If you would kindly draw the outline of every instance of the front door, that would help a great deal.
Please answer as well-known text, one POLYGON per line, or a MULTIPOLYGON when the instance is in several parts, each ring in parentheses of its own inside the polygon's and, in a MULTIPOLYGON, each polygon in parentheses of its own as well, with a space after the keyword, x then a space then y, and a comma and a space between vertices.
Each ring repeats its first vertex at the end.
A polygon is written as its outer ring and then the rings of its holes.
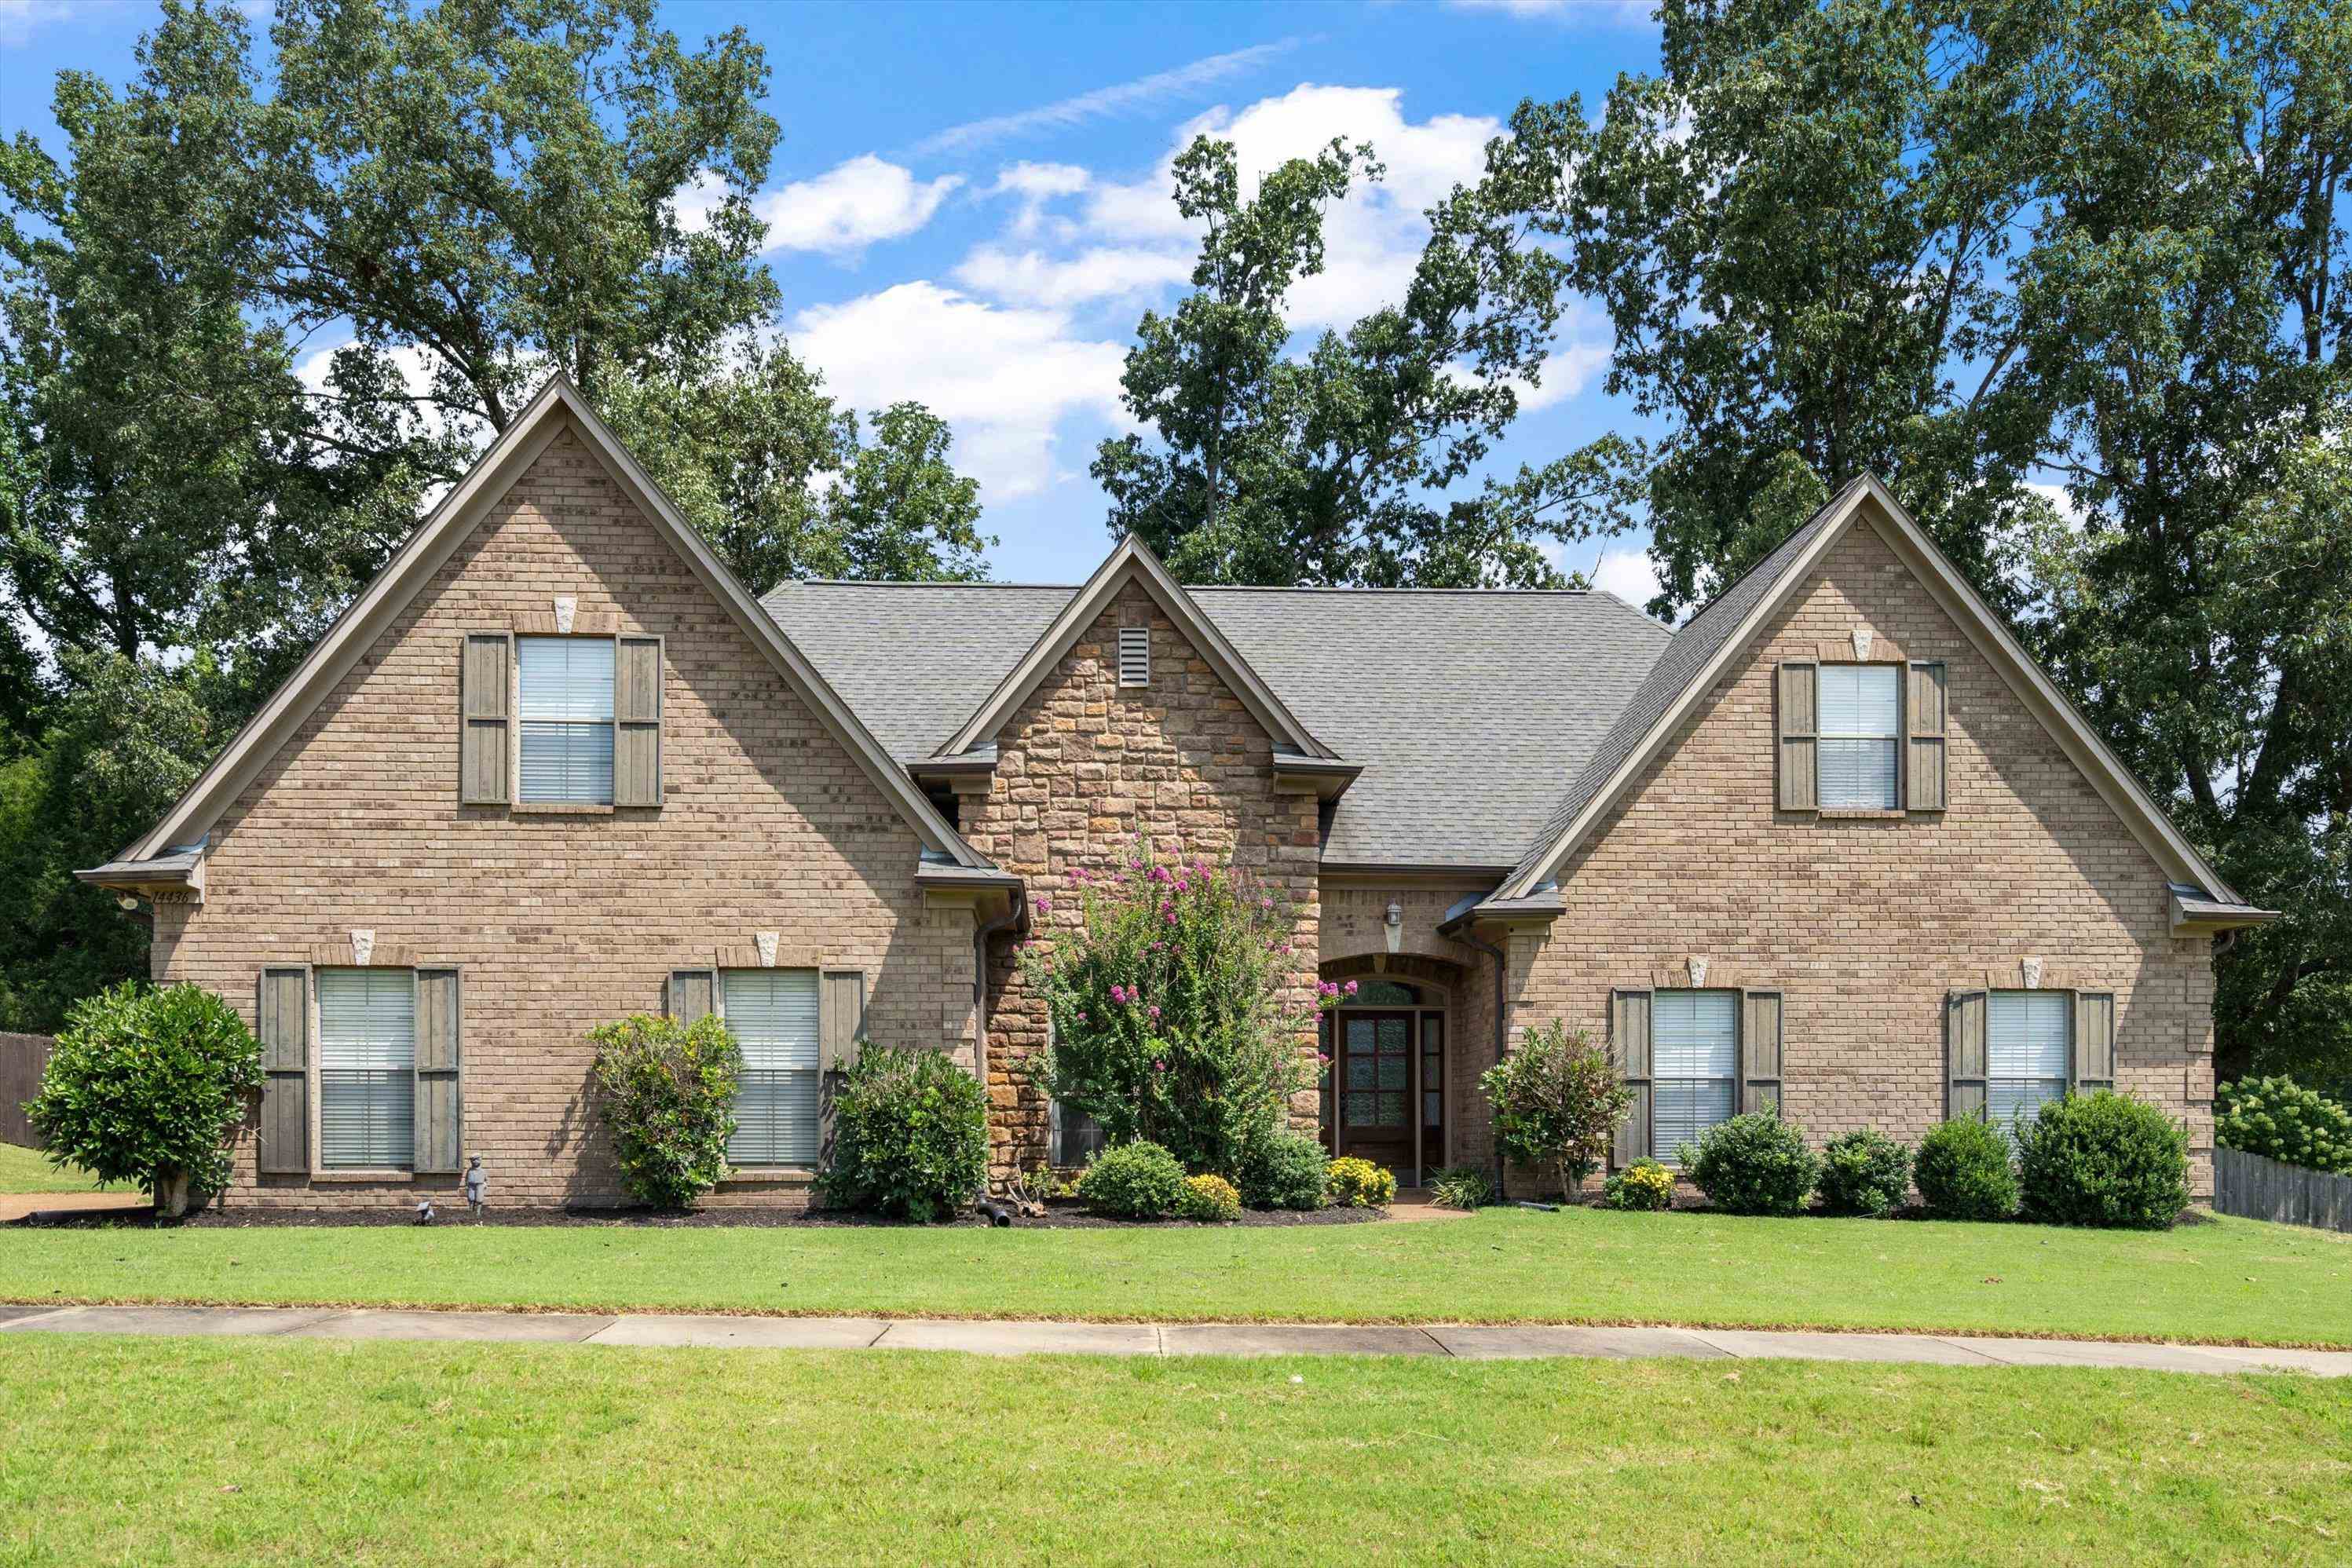
POLYGON ((1341 1048, 1337 1063, 1340 1153, 1381 1165, 1399 1174, 1402 1185, 1411 1185, 1415 1174, 1414 1128, 1410 1113, 1415 1103, 1413 1085, 1412 1014, 1351 1012, 1341 1014, 1341 1048))

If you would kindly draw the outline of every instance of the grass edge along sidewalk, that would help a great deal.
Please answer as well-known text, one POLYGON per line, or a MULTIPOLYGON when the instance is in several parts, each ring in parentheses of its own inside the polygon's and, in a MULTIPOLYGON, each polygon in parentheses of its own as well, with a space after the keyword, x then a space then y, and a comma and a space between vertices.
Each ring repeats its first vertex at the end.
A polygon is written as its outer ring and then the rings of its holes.
POLYGON ((2352 1349, 2352 1238, 2231 1218, 2158 1233, 2081 1231, 2038 1227, 1497 1210, 1444 1226, 992 1231, 969 1228, 77 1228, 12 1231, 0 1239, 0 1300, 29 1303, 215 1303, 1140 1322, 1532 1322, 1896 1332, 2352 1349))

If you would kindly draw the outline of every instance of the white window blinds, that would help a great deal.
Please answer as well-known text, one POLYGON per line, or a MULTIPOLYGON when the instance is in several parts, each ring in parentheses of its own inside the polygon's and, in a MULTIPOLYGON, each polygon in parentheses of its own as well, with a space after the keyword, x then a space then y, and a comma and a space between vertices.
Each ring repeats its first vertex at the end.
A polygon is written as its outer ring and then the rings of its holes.
POLYGON ((727 1148, 730 1163, 751 1166, 814 1164, 821 1153, 819 984, 817 971, 805 969, 726 970, 722 976, 722 1017, 742 1051, 743 1066, 735 1107, 738 1127, 727 1148))
POLYGON ((1898 804, 1897 783, 1900 670, 1895 665, 1822 664, 1819 670, 1819 805, 1824 809, 1893 809, 1898 804))
POLYGON ((1680 1144, 1696 1145, 1703 1132, 1734 1114, 1738 1041, 1738 994, 1730 991, 1660 991, 1654 994, 1652 1020, 1653 1146, 1661 1159, 1675 1160, 1680 1144))
POLYGON ((409 1166, 414 1159, 415 1077, 415 982, 411 970, 390 968, 318 970, 320 1162, 324 1167, 378 1169, 409 1166))
POLYGON ((611 804, 614 800, 614 643, 606 637, 522 637, 516 640, 521 728, 520 799, 525 802, 611 804))
POLYGON ((2062 1097, 2066 1092, 2070 1069, 2073 993, 2062 991, 1995 991, 1990 996, 1987 1020, 1988 1116, 1992 1124, 2008 1132, 2018 1117, 2032 1118, 2042 1103, 2062 1097))

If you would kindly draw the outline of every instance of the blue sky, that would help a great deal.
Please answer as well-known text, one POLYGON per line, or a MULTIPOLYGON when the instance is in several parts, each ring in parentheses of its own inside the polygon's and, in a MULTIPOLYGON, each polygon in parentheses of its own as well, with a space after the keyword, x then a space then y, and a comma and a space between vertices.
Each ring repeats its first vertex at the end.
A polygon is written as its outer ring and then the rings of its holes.
MULTIPOLYGON (((671 0, 664 21, 689 41, 740 23, 765 46, 773 74, 768 105, 784 131, 761 203, 793 348, 859 409, 919 398, 952 423, 959 465, 981 479, 998 578, 1070 581, 1108 549, 1102 495, 1085 471, 1097 440, 1121 428, 1117 374, 1139 313, 1178 294, 1192 249, 1167 193, 1169 157, 1200 129, 1234 139, 1246 169, 1260 169, 1339 135, 1371 143, 1390 175, 1330 215, 1328 271, 1295 296, 1302 327, 1342 326, 1400 293, 1426 230, 1419 213, 1456 182, 1475 178, 1484 144, 1521 99, 1580 94, 1593 107, 1620 71, 1654 69, 1657 36, 1642 5, 1528 0, 1473 4, 1139 5, 727 4, 671 0)), ((0 0, 0 133, 56 137, 48 108, 53 73, 73 68, 123 80, 155 9, 145 0, 0 0)), ((1569 315, 1543 387, 1495 458, 1503 466, 1547 459, 1631 417, 1602 392, 1608 334, 1591 310, 1569 315)), ((1571 547, 1563 559, 1638 604, 1650 581, 1638 538, 1571 547)))

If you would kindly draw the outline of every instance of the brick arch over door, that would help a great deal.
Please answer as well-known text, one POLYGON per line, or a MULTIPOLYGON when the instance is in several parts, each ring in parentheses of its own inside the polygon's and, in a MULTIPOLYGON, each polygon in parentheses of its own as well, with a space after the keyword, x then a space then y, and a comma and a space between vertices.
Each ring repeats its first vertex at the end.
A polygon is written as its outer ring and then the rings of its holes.
POLYGON ((1449 960, 1411 954, 1365 955, 1328 959, 1319 964, 1318 977, 1326 982, 1374 977, 1420 982, 1445 988, 1450 998, 1458 995, 1466 979, 1463 966, 1449 960))

